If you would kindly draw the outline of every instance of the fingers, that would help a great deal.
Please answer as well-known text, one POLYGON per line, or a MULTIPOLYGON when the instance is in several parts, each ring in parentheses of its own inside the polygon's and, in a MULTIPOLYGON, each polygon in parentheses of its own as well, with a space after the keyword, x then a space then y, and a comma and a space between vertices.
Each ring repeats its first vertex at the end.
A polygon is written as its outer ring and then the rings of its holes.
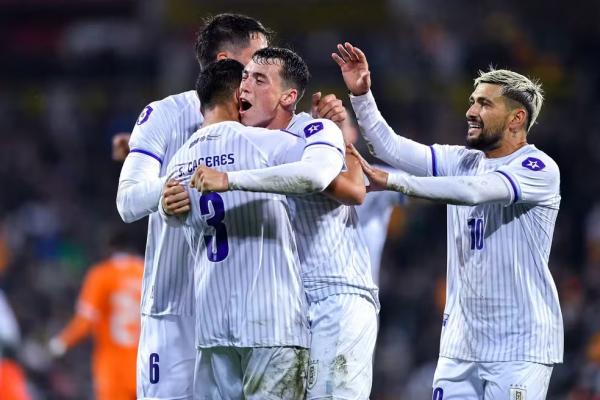
POLYGON ((314 106, 318 106, 319 102, 320 104, 321 96, 321 92, 317 92, 312 95, 312 105, 314 106))
POLYGON ((324 118, 328 119, 337 124, 341 124, 343 122, 347 119, 347 112, 344 106, 338 106, 329 111, 324 117, 324 118))
POLYGON ((358 151, 353 144, 349 144, 348 146, 347 144, 347 149, 358 159, 361 164, 361 166, 365 171, 365 168, 371 169, 371 165, 366 161, 358 151))
POLYGON ((339 44, 337 46, 338 52, 341 57, 345 63, 348 63, 352 61, 351 55, 349 53, 343 45, 339 44))
POLYGON ((341 67, 344 66, 345 62, 337 53, 332 53, 331 55, 333 60, 341 67))
POLYGON ((358 61, 361 62, 365 62, 367 61, 366 56, 363 51, 358 48, 359 47, 354 47, 354 53, 356 56, 358 61))
POLYGON ((332 120, 334 122, 339 123, 345 120, 347 116, 346 110, 341 100, 337 99, 335 95, 330 94, 321 99, 317 108, 317 113, 318 117, 332 120))

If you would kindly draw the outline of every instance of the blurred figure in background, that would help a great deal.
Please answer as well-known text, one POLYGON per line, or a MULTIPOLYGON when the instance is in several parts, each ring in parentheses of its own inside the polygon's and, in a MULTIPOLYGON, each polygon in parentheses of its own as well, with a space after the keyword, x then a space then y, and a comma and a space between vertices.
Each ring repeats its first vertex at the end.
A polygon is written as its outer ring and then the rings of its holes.
POLYGON ((55 357, 59 357, 88 336, 92 335, 94 339, 94 348, 92 358, 92 366, 95 396, 96 400, 131 400, 136 398, 135 369, 140 326, 140 296, 143 267, 143 259, 131 251, 126 233, 122 231, 115 231, 110 237, 108 245, 110 254, 107 259, 91 267, 85 278, 77 303, 75 315, 64 329, 57 335, 51 339, 48 345, 50 353, 55 357))
POLYGON ((30 398, 27 390, 26 377, 21 367, 11 356, 12 351, 16 348, 20 340, 19 328, 13 312, 2 290, 0 290, 0 399, 5 400, 29 400, 30 398))

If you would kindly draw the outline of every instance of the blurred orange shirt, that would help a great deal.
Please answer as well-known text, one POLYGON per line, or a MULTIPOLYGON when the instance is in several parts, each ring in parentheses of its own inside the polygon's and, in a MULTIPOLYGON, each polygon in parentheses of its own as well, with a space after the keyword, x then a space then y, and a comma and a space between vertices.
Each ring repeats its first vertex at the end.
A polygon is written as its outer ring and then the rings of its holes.
POLYGON ((136 355, 140 329, 140 298, 143 264, 142 258, 119 252, 104 261, 92 266, 85 278, 76 308, 77 314, 65 329, 58 335, 68 350, 91 332, 94 340, 92 371, 94 375, 94 384, 97 398, 114 400, 135 398, 136 355), (127 397, 121 393, 128 393, 127 397))
POLYGON ((20 366, 16 362, 6 359, 0 359, 0 399, 5 400, 30 400, 31 398, 27 391, 27 384, 25 376, 20 366))

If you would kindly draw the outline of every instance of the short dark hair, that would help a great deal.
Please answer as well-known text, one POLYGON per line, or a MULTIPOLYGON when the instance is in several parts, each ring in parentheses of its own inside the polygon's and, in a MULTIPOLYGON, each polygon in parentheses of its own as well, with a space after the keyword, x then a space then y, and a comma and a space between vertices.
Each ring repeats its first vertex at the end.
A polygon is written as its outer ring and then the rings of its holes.
POLYGON ((240 14, 223 13, 206 19, 202 27, 197 34, 195 46, 196 56, 201 68, 216 60, 217 53, 227 46, 237 47, 239 48, 248 46, 251 38, 254 34, 260 34, 264 35, 268 43, 272 35, 272 31, 263 26, 261 22, 253 18, 240 14))
POLYGON ((228 100, 232 95, 240 86, 244 66, 236 60, 230 59, 224 59, 208 64, 200 73, 196 85, 196 89, 201 105, 201 111, 208 110, 221 103, 228 100))
POLYGON ((298 100, 302 97, 310 79, 310 73, 308 67, 302 58, 292 50, 284 48, 270 47, 266 47, 255 52, 251 60, 258 64, 277 64, 281 66, 280 75, 285 84, 289 86, 297 89, 299 93, 298 100))

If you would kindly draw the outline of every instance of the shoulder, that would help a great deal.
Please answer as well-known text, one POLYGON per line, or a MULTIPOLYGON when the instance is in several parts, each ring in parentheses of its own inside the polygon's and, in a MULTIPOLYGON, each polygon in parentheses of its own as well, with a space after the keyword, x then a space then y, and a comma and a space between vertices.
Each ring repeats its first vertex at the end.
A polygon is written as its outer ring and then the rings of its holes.
POLYGON ((525 151, 521 152, 509 162, 509 166, 513 169, 523 170, 523 172, 538 173, 541 175, 554 175, 559 176, 560 174, 559 168, 556 162, 546 153, 532 145, 528 145, 525 151))
POLYGON ((311 119, 301 124, 301 130, 305 137, 307 138, 321 132, 326 132, 341 133, 340 128, 336 124, 329 120, 325 119, 311 119))
POLYGON ((146 106, 142 111, 136 122, 137 126, 143 125, 158 116, 162 119, 166 119, 172 121, 176 119, 183 114, 191 110, 200 114, 200 102, 195 92, 193 91, 188 91, 182 93, 171 95, 160 100, 153 101, 146 106))

